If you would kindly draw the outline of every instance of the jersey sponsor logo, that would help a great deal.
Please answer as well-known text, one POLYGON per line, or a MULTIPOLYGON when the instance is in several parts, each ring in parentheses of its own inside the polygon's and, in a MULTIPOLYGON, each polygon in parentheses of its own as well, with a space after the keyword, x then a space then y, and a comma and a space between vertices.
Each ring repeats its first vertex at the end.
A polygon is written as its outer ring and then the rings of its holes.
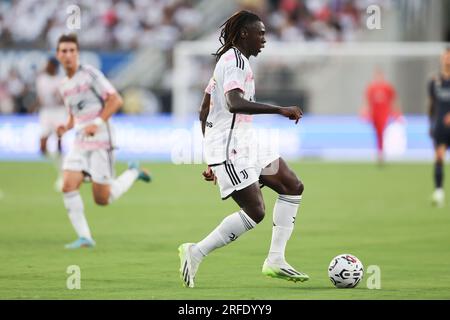
POLYGON ((253 121, 253 117, 252 115, 238 114, 237 114, 236 118, 236 122, 243 123, 249 123, 253 121))
POLYGON ((213 127, 213 123, 211 122, 206 121, 206 127, 212 128, 213 127))
POLYGON ((86 91, 90 90, 90 85, 86 83, 87 84, 78 85, 70 89, 64 90, 63 94, 64 98, 68 96, 74 95, 82 92, 86 92, 86 91))

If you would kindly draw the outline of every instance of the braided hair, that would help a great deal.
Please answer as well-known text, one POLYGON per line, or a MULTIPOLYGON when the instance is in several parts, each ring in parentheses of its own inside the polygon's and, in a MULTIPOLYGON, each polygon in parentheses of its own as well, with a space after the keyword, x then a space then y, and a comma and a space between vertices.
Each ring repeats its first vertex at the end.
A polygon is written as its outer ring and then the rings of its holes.
POLYGON ((239 37, 241 29, 250 24, 257 21, 261 21, 259 16, 249 11, 243 10, 234 14, 224 23, 220 27, 222 28, 219 40, 222 45, 213 55, 216 57, 217 62, 223 54, 235 45, 239 37))

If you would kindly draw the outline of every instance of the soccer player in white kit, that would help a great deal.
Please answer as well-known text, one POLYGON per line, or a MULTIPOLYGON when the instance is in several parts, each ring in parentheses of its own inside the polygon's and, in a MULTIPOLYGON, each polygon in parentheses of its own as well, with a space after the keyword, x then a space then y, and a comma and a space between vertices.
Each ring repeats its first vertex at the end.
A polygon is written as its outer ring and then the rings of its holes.
POLYGON ((179 246, 180 273, 184 286, 192 288, 198 268, 203 258, 211 252, 236 240, 239 236, 252 229, 265 217, 265 207, 260 186, 265 185, 279 194, 273 212, 273 221, 272 240, 268 255, 263 264, 262 271, 264 275, 296 282, 309 280, 309 276, 296 270, 285 261, 285 247, 292 233, 304 186, 278 153, 260 149, 252 128, 253 114, 278 114, 297 122, 302 116, 302 111, 298 106, 282 107, 254 102, 255 91, 254 78, 249 62, 250 56, 257 56, 265 44, 265 27, 259 16, 247 11, 240 11, 228 19, 222 26, 220 39, 222 44, 216 54, 216 65, 213 76, 205 92, 200 115, 204 136, 204 148, 208 169, 203 174, 207 180, 218 182, 222 199, 232 197, 241 209, 228 216, 209 234, 198 243, 185 243, 179 246))
POLYGON ((57 50, 57 57, 66 72, 66 77, 61 84, 60 91, 66 106, 69 110, 69 119, 67 124, 58 128, 58 135, 62 136, 65 132, 73 128, 77 131, 73 147, 65 158, 63 166, 63 184, 64 202, 71 222, 78 236, 77 240, 67 245, 68 250, 83 247, 91 247, 95 245, 84 212, 83 201, 78 191, 86 175, 91 179, 94 199, 98 205, 107 205, 116 200, 130 188, 136 180, 151 181, 150 176, 145 170, 141 170, 136 163, 131 163, 128 169, 115 179, 113 151, 114 146, 112 128, 109 122, 109 118, 118 111, 122 104, 122 98, 101 72, 89 65, 80 65, 78 60, 79 50, 76 34, 61 36, 58 41, 57 50))
POLYGON ((39 108, 39 120, 41 129, 40 140, 40 150, 42 155, 54 161, 56 167, 58 172, 58 178, 55 184, 55 189, 61 192, 62 184, 62 177, 61 173, 62 169, 62 153, 61 139, 57 138, 57 151, 55 155, 51 155, 48 153, 47 144, 49 138, 52 134, 56 134, 56 131, 59 125, 66 123, 68 115, 59 92, 59 86, 62 79, 58 74, 58 62, 55 57, 48 58, 48 60, 44 71, 36 78, 36 89, 39 108))

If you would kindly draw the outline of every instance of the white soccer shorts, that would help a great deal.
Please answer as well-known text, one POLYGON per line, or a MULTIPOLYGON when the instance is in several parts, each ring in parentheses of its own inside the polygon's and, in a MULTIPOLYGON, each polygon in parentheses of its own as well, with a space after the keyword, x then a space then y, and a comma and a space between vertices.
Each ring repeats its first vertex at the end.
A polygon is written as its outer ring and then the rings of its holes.
POLYGON ((214 166, 211 168, 217 179, 220 191, 221 197, 224 200, 228 198, 234 192, 244 189, 254 183, 259 181, 260 174, 273 174, 277 172, 277 162, 272 166, 265 168, 279 158, 279 155, 272 155, 269 157, 265 157, 255 162, 251 162, 243 160, 226 161, 222 164, 214 166))
POLYGON ((111 184, 115 176, 114 167, 114 158, 113 151, 105 149, 87 150, 81 150, 74 147, 65 157, 63 165, 63 170, 82 172, 85 174, 90 176, 92 181, 99 184, 111 184))

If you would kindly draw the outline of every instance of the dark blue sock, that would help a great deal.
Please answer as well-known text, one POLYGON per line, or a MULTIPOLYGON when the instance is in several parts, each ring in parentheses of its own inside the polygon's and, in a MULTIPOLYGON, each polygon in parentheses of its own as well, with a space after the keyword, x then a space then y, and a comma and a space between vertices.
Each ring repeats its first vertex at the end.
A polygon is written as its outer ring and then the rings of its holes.
POLYGON ((443 164, 439 162, 437 162, 435 163, 434 172, 434 177, 435 187, 438 188, 442 188, 444 175, 443 168, 443 164))

